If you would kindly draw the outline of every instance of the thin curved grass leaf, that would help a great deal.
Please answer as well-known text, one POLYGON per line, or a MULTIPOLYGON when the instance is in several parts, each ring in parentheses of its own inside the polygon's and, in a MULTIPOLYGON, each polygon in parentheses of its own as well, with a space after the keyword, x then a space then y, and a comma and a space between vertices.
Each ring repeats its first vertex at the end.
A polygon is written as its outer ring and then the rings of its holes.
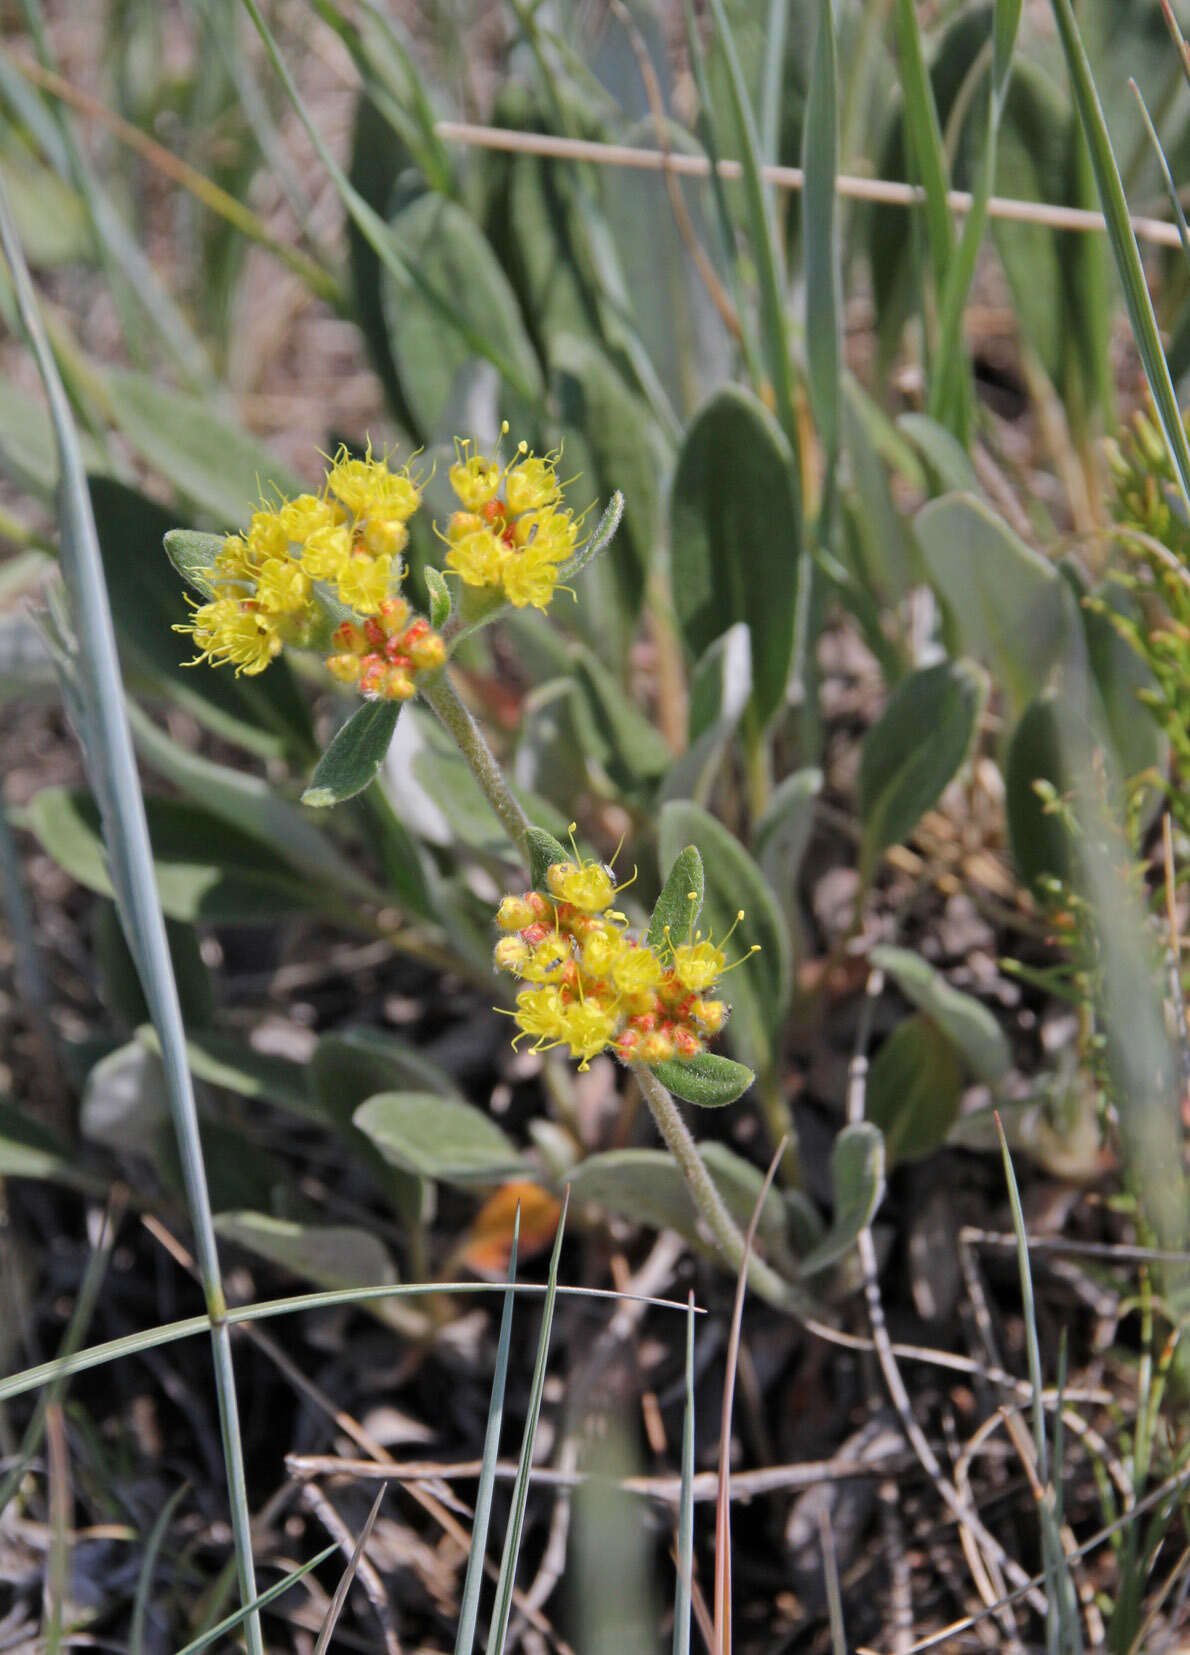
POLYGON ((196 1655, 239 1626, 250 1616, 280 1597, 314 1569, 322 1564, 338 1550, 338 1542, 334 1542, 255 1598, 252 1603, 228 1616, 184 1646, 176 1655, 196 1655))

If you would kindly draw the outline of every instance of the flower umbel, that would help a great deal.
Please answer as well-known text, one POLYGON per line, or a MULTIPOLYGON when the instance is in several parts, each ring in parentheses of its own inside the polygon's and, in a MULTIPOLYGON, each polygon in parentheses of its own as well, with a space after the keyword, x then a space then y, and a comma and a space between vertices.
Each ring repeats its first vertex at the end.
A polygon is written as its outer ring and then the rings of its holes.
POLYGON ((444 641, 398 592, 404 571, 400 555, 408 540, 408 523, 421 503, 421 486, 407 469, 393 470, 386 459, 374 458, 370 446, 364 458, 352 458, 343 447, 327 468, 323 490, 256 510, 245 532, 227 536, 210 575, 218 595, 195 608, 189 622, 177 629, 193 635, 201 661, 232 664, 238 673, 257 674, 287 645, 324 648, 329 621, 315 585, 328 589, 355 617, 337 626, 327 667, 343 683, 354 685, 365 698, 405 700, 415 693, 417 673, 437 671, 446 659, 444 641))
POLYGON ((595 863, 556 863, 549 871, 550 897, 537 891, 505 895, 495 918, 504 935, 495 948, 495 965, 528 985, 516 997, 517 1040, 529 1035, 537 1052, 563 1045, 585 1070, 594 1056, 608 1048, 623 1062, 653 1064, 694 1059, 726 1024, 729 1007, 709 994, 728 969, 724 950, 692 930, 687 940, 675 946, 669 938, 657 949, 629 931, 625 918, 610 907, 617 889, 610 871, 595 863))
POLYGON ((516 607, 547 609, 558 583, 560 567, 572 556, 578 546, 579 522, 563 502, 563 489, 555 470, 561 452, 543 457, 532 455, 523 441, 517 447, 515 459, 503 466, 496 452, 489 456, 470 453, 470 444, 459 441, 456 460, 449 473, 451 485, 463 508, 450 517, 444 535, 448 548, 446 561, 467 586, 499 594, 516 607))

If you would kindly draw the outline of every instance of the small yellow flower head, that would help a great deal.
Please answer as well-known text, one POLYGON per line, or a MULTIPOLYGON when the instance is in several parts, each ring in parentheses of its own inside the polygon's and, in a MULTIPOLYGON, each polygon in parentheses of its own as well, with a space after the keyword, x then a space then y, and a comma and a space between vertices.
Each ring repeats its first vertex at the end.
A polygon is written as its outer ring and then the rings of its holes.
POLYGON ((252 515, 246 540, 249 554, 253 559, 259 562, 269 558, 285 558, 288 552, 289 539, 278 512, 263 508, 252 515))
POLYGON ((555 980, 560 980, 565 966, 570 959, 570 940, 558 932, 553 932, 535 946, 522 969, 522 975, 530 982, 543 983, 555 980))
POLYGON ((363 529, 363 541, 369 552, 376 556, 398 557, 408 544, 409 532, 404 522, 395 516, 386 518, 371 516, 365 523, 363 529))
POLYGON ((634 998, 656 988, 661 982, 663 969, 660 961, 649 947, 635 947, 630 945, 625 947, 613 966, 611 976, 616 989, 622 995, 634 998))
POLYGON ((556 563, 548 559, 534 556, 531 549, 521 554, 508 557, 503 569, 503 586, 506 598, 516 607, 534 606, 544 611, 548 608, 558 581, 558 569, 556 563))
POLYGON ((356 653, 342 653, 327 658, 326 663, 327 668, 336 680, 346 685, 358 684, 361 677, 363 668, 361 656, 356 653))
POLYGON ((363 615, 375 615, 388 593, 392 560, 389 556, 372 558, 367 553, 356 551, 351 556, 337 579, 338 593, 343 602, 363 615))
POLYGON ((243 536, 237 534, 226 536, 215 564, 221 584, 248 584, 254 580, 259 560, 254 559, 243 536))
POLYGON ((509 513, 514 516, 555 505, 562 497, 552 457, 538 457, 527 453, 527 444, 521 443, 518 448, 518 460, 509 466, 505 478, 505 497, 509 513))
POLYGON ((579 1060, 580 1069, 586 1069, 592 1059, 610 1043, 616 1031, 617 1020, 614 1011, 595 1000, 572 1001, 565 1012, 563 1039, 569 1046, 571 1056, 579 1060))
POLYGON ((528 898, 507 895, 501 901, 496 918, 498 926, 507 933, 524 930, 539 917, 528 898))
POLYGON ((237 674, 255 675, 264 670, 282 647, 273 619, 250 604, 231 597, 224 597, 194 607, 190 622, 176 627, 177 631, 192 635, 199 653, 191 664, 208 661, 213 665, 225 663, 233 665, 237 674))
POLYGON ((705 1034, 713 1036, 721 1032, 726 1022, 727 1008, 723 1001, 717 1000, 696 999, 689 1008, 689 1015, 692 1022, 705 1034))
POLYGON ((283 505, 278 515, 289 542, 304 546, 313 534, 341 523, 343 516, 341 508, 327 498, 306 493, 283 505))
POLYGON ((301 557, 302 566, 312 579, 327 582, 337 582, 346 570, 352 555, 352 536, 347 526, 341 523, 330 523, 314 528, 304 540, 301 557))
POLYGON ((380 601, 376 612, 359 623, 347 620, 336 629, 333 638, 335 652, 327 661, 328 670, 343 683, 354 683, 367 699, 409 700, 416 692, 418 673, 439 668, 446 655, 443 641, 422 616, 410 618, 410 606, 402 596, 386 596, 380 601))
POLYGON ((451 542, 447 554, 446 563, 459 574, 466 585, 477 587, 499 586, 504 568, 511 555, 509 549, 497 534, 486 528, 480 527, 451 542))
POLYGON ((328 490, 353 517, 362 518, 367 516, 387 468, 384 462, 371 459, 370 447, 366 459, 351 457, 345 446, 340 448, 326 475, 326 485, 328 490))
POLYGON ((682 987, 692 993, 701 995, 711 988, 722 974, 726 964, 726 953, 707 940, 695 943, 681 945, 674 949, 672 967, 674 977, 682 987))
POLYGON ((496 453, 491 456, 469 455, 467 451, 469 444, 461 441, 456 444, 459 456, 449 470, 449 479, 454 492, 467 510, 477 512, 495 498, 502 480, 503 468, 496 453))
POLYGON ((285 557, 270 557, 263 563, 257 577, 255 600, 266 613, 281 616, 289 616, 303 613, 308 608, 311 592, 311 581, 300 565, 285 557))
POLYGON ((553 863, 548 869, 547 882, 551 894, 559 900, 570 904, 586 913, 599 915, 610 906, 617 892, 612 877, 604 866, 591 861, 568 862, 553 863))
POLYGON ((522 1032, 532 1037, 539 1043, 558 1044, 566 1035, 566 1006, 557 987, 546 985, 523 990, 516 997, 518 1023, 522 1032))
POLYGON ((530 958, 530 948, 518 935, 506 935, 496 945, 493 956, 495 965, 502 970, 519 975, 530 958))
POLYGON ((583 971, 594 978, 604 978, 612 976, 617 962, 625 950, 625 944, 618 930, 609 925, 596 927, 583 942, 581 960, 583 971))

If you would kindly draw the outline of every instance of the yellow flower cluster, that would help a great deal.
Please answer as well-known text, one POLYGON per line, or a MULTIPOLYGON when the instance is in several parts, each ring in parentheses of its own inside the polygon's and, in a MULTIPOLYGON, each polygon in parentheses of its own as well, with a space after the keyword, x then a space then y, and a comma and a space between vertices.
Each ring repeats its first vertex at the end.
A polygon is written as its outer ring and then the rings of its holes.
POLYGON ((515 1017, 521 1037, 532 1037, 535 1052, 563 1045, 585 1070, 593 1057, 608 1047, 625 1063, 655 1064, 671 1060, 689 1061, 705 1050, 705 1040, 718 1034, 727 1022, 728 1006, 711 994, 727 967, 724 949, 692 930, 686 941, 675 945, 670 937, 659 950, 628 933, 626 917, 611 908, 618 889, 606 867, 582 859, 551 865, 547 877, 550 896, 536 891, 504 896, 495 918, 504 935, 495 948, 495 964, 528 985, 517 994, 515 1017))
POLYGON ((445 653, 441 638, 420 618, 410 623, 409 605, 397 593, 404 570, 400 556, 409 538, 408 524, 421 502, 421 489, 406 469, 394 472, 384 459, 353 458, 342 448, 327 470, 323 490, 255 511, 245 532, 227 536, 210 575, 218 595, 195 608, 189 623, 176 629, 193 635, 200 660, 230 664, 249 676, 263 671, 285 644, 306 645, 321 617, 314 595, 315 582, 329 588, 361 621, 344 623, 334 634, 336 653, 326 662, 334 675, 370 698, 406 699, 414 693, 413 675, 441 666, 445 653))
POLYGON ((449 470, 450 483, 463 508, 452 515, 446 527, 447 564, 459 574, 465 585, 499 593, 518 609, 530 605, 545 611, 553 597, 561 567, 577 550, 579 523, 563 503, 563 492, 555 471, 558 454, 541 458, 530 453, 522 441, 513 461, 503 466, 497 456, 470 455, 469 444, 460 442, 456 461, 449 470))

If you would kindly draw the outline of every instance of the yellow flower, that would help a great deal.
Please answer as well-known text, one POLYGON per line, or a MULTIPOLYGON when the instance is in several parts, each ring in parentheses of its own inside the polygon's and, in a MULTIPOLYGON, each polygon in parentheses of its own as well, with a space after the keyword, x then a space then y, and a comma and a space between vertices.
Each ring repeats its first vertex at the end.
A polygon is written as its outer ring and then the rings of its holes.
POLYGON ((302 566, 312 579, 333 582, 338 580, 349 562, 352 554, 352 540, 350 531, 344 524, 325 524, 314 529, 305 540, 302 551, 302 566))
POLYGON ((628 945, 613 965, 611 976, 616 989, 622 995, 634 997, 656 988, 661 982, 663 969, 660 961, 648 946, 635 947, 628 945))
POLYGON ((389 556, 373 558, 359 551, 353 553, 337 578, 338 595, 344 603, 364 615, 374 614, 387 596, 392 562, 389 556))
POLYGON ((266 613, 281 616, 297 615, 308 608, 311 595, 311 580, 299 564, 288 558, 272 558, 264 562, 257 577, 255 598, 266 613))
POLYGON ((510 556, 509 550, 497 535, 484 527, 470 532, 449 547, 446 563, 458 572, 465 584, 476 587, 495 586, 500 583, 502 571, 510 556))
POLYGON ((449 471, 449 480, 456 495, 468 510, 477 511, 494 499, 499 490, 504 470, 497 456, 468 455, 466 451, 469 446, 468 442, 457 442, 458 458, 449 471))
POLYGON ((556 564, 548 559, 535 557, 530 549, 510 555, 502 568, 502 582, 505 595, 515 607, 534 606, 544 611, 548 608, 558 581, 558 570, 556 564))
POLYGON ((279 513, 268 509, 262 509, 252 514, 246 539, 249 556, 259 563, 269 558, 284 558, 288 553, 289 537, 281 521, 279 513))
POLYGON ((561 489, 557 479, 553 457, 538 457, 528 453, 526 444, 522 443, 518 447, 519 459, 509 466, 505 478, 505 496, 509 512, 515 516, 556 504, 561 497, 561 489))
POLYGON ((278 516, 282 527, 291 543, 304 545, 313 534, 341 523, 343 516, 342 508, 323 496, 306 493, 298 496, 281 507, 278 516))
POLYGON ((200 605, 194 605, 190 622, 176 626, 174 630, 192 635, 199 653, 191 664, 207 661, 214 665, 225 663, 233 665, 237 674, 255 675, 264 670, 281 649, 281 641, 272 618, 250 605, 235 598, 225 597, 200 605))

